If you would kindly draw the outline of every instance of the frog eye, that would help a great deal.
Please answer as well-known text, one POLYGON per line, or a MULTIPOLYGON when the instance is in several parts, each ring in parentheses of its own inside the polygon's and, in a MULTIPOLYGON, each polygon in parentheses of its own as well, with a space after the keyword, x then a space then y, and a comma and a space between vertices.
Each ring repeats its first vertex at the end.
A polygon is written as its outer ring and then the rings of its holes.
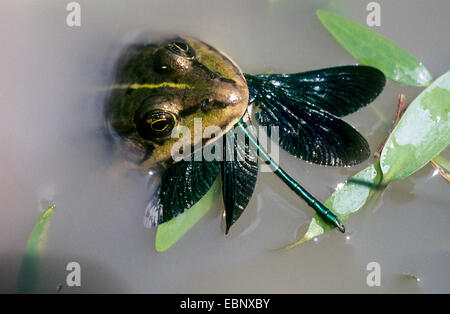
POLYGON ((191 59, 195 56, 194 51, 186 42, 180 41, 176 41, 167 45, 166 48, 167 49, 173 53, 177 54, 177 55, 185 57, 191 59))
POLYGON ((175 114, 169 111, 160 110, 152 110, 142 116, 143 117, 136 122, 138 134, 145 139, 151 139, 165 137, 169 135, 173 129, 176 124, 177 118, 175 114))
POLYGON ((174 41, 162 47, 155 51, 153 55, 153 67, 156 72, 161 73, 171 73, 176 72, 183 73, 189 70, 193 61, 195 57, 195 52, 189 44, 185 42, 179 41, 174 41))

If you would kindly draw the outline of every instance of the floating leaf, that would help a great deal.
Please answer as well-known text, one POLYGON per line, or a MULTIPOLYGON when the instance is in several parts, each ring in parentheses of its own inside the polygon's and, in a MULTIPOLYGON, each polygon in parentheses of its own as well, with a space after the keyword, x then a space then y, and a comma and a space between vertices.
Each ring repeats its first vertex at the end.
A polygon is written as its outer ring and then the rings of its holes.
MULTIPOLYGON (((334 212, 342 222, 358 211, 366 202, 371 196, 378 186, 381 181, 381 172, 378 162, 361 171, 347 181, 343 186, 339 188, 328 198, 324 204, 326 206, 334 212)), ((327 232, 336 227, 328 223, 316 214, 313 218, 307 231, 301 239, 285 248, 286 249, 291 249, 301 244, 327 232)))
POLYGON ((383 149, 380 159, 380 163, 385 183, 395 180, 400 180, 410 175, 420 169, 434 157, 438 155, 450 142, 450 130, 449 126, 450 108, 450 71, 436 80, 417 97, 410 105, 389 137, 383 149))
POLYGON ((341 45, 357 60, 362 64, 375 67, 382 71, 387 77, 393 80, 404 84, 416 86, 424 86, 428 85, 432 79, 431 75, 425 66, 397 45, 373 31, 357 23, 326 11, 318 10, 317 13, 318 17, 324 26, 341 45))
POLYGON ((208 192, 194 205, 190 209, 170 220, 158 226, 155 239, 155 247, 156 251, 161 252, 165 251, 178 241, 188 231, 207 213, 219 194, 221 189, 221 177, 217 176, 216 180, 208 192))
POLYGON ((52 215, 55 207, 54 205, 50 205, 41 216, 39 221, 34 227, 29 237, 26 247, 19 273, 18 282, 18 287, 17 289, 18 293, 32 293, 37 281, 38 271, 40 256, 44 249, 46 244, 48 232, 52 215))

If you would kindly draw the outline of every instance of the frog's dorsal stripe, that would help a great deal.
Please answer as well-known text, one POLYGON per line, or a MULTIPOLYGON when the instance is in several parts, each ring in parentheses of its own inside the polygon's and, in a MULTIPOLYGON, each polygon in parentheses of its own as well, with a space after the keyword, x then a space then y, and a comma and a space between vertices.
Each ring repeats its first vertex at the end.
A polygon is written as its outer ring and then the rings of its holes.
POLYGON ((167 87, 181 89, 194 89, 194 86, 189 84, 184 83, 164 82, 163 83, 153 84, 140 84, 136 83, 130 84, 119 84, 113 85, 113 89, 145 89, 143 88, 150 89, 162 88, 167 87))

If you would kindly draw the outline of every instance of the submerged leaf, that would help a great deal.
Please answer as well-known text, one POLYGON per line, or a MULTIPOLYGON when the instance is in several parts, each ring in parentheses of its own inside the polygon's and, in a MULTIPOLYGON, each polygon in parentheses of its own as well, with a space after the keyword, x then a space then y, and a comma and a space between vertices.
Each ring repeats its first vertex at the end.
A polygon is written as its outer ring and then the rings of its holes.
MULTIPOLYGON (((361 171, 347 181, 343 186, 338 188, 323 204, 333 211, 342 223, 363 207, 363 206, 380 184, 381 180, 381 172, 378 162, 361 171)), ((335 225, 329 224, 320 216, 317 213, 313 218, 307 231, 301 239, 285 248, 286 249, 290 249, 310 240, 335 228, 335 225)))
POLYGON ((19 273, 18 282, 18 287, 17 289, 18 293, 32 293, 37 281, 38 271, 40 256, 45 247, 51 219, 55 206, 51 204, 44 212, 30 234, 26 247, 19 273))
POLYGON ((189 231, 208 211, 220 193, 221 180, 219 175, 208 192, 196 203, 188 210, 182 213, 169 221, 159 225, 157 229, 155 240, 155 248, 159 253, 167 250, 189 231))
POLYGON ((409 54, 404 50, 389 40, 364 26, 342 17, 326 11, 318 10, 317 13, 318 17, 324 26, 341 45, 360 63, 378 68, 389 78, 400 83, 415 86, 428 86, 432 79, 432 76, 424 65, 409 54))
POLYGON ((409 106, 388 139, 381 154, 380 161, 385 183, 402 179, 410 175, 420 169, 443 150, 450 142, 450 129, 449 125, 450 109, 450 71, 436 80, 415 99, 409 106))

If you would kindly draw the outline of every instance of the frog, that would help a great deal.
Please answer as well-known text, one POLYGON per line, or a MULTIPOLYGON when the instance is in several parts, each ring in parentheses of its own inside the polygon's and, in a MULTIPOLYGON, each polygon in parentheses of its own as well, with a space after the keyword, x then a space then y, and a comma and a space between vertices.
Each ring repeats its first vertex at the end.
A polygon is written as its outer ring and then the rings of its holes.
POLYGON ((202 41, 188 37, 177 37, 146 45, 133 46, 126 51, 120 59, 115 84, 105 110, 108 124, 115 134, 125 142, 129 156, 144 170, 159 165, 167 167, 176 161, 172 157, 172 146, 180 139, 174 135, 181 126, 188 128, 190 136, 191 153, 219 138, 217 137, 207 138, 195 136, 195 132, 203 133, 208 126, 220 127, 221 133, 225 133, 235 125, 244 114, 248 105, 249 93, 246 81, 241 70, 233 60, 224 53, 202 41), (201 119, 201 130, 194 130, 194 119, 201 119))
POLYGON ((105 107, 105 116, 109 130, 120 142, 127 152, 127 156, 145 171, 156 166, 163 166, 161 184, 146 207, 145 224, 150 227, 167 222, 186 211, 199 201, 220 177, 225 210, 226 234, 242 214, 249 203, 256 185, 258 170, 258 159, 262 159, 284 183, 330 224, 344 233, 345 229, 338 216, 324 205, 293 178, 266 151, 250 128, 254 121, 266 129, 268 136, 272 127, 276 127, 279 132, 279 146, 292 155, 308 162, 329 166, 353 166, 367 159, 370 154, 369 144, 359 132, 340 118, 357 111, 373 101, 383 90, 385 83, 385 75, 374 67, 359 65, 338 66, 303 72, 275 74, 271 73, 255 74, 243 73, 236 63, 223 52, 200 40, 183 36, 177 36, 152 43, 135 44, 129 47, 118 61, 116 79, 105 107), (196 160, 192 158, 195 152, 203 150, 221 139, 224 153, 219 160, 196 160), (173 149, 180 140, 179 134, 183 128, 188 130, 190 148, 183 152, 186 158, 179 160, 174 158, 173 149), (196 136, 197 132, 203 135, 209 126, 220 129, 218 136, 196 136), (237 160, 224 160, 230 150, 242 157, 237 160), (245 139, 237 140, 232 135, 235 129, 241 130, 245 139), (196 121, 201 121, 201 130, 196 130, 196 121), (254 150, 247 149, 252 145, 256 148, 257 155, 254 150))

